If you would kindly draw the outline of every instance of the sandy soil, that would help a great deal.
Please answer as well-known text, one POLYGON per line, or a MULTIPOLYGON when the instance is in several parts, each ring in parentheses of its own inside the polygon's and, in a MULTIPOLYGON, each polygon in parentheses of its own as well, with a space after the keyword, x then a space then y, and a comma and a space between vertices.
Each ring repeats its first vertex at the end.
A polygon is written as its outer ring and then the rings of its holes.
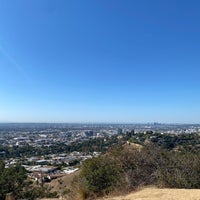
POLYGON ((150 188, 146 188, 137 192, 131 193, 125 196, 112 197, 108 198, 104 198, 101 200, 200 200, 200 189, 164 189, 150 188))
MULTIPOLYGON (((160 189, 152 187, 150 188, 145 188, 139 191, 130 193, 130 194, 122 196, 112 197, 106 197, 98 199, 99 200, 200 200, 200 189, 160 189)), ((61 198, 59 199, 41 199, 44 200, 65 200, 61 198)))

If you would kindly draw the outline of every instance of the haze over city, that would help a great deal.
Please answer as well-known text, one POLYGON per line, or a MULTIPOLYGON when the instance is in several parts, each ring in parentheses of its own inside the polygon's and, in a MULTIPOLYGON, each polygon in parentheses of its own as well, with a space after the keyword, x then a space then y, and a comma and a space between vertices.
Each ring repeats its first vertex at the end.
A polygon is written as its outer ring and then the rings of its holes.
POLYGON ((78 122, 135 123, 157 122, 164 123, 200 123, 200 106, 199 102, 200 96, 200 61, 199 57, 200 49, 200 1, 194 0, 190 1, 172 0, 165 1, 151 0, 138 1, 100 0, 75 1, 31 0, 11 1, 1 0, 0 5, 0 122, 78 122))

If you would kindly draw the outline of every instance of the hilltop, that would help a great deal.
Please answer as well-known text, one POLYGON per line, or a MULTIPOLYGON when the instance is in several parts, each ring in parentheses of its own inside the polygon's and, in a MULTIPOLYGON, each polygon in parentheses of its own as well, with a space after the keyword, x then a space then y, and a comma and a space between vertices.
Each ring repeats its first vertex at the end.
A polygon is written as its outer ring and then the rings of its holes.
POLYGON ((110 197, 99 199, 100 200, 178 200, 186 200, 184 199, 191 200, 200 200, 200 189, 168 189, 164 188, 164 189, 153 188, 149 187, 151 188, 145 188, 139 191, 130 193, 130 194, 124 196, 110 197))
MULTIPOLYGON (((184 199, 191 200, 200 200, 200 189, 170 189, 166 188, 162 189, 159 189, 155 187, 147 187, 149 188, 144 188, 138 191, 129 193, 128 195, 122 195, 118 196, 110 197, 99 198, 98 200, 178 200, 186 200, 184 199)), ((55 198, 53 199, 41 199, 44 200, 59 200, 59 198, 55 198)), ((64 199, 63 199, 61 200, 66 200, 64 199)))

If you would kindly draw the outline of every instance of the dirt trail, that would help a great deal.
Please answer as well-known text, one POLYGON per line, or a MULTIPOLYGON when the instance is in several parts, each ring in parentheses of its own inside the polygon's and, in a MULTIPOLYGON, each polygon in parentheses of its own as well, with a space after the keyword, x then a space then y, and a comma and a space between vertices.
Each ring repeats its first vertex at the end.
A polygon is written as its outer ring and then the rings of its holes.
POLYGON ((145 188, 140 191, 128 194, 129 195, 123 196, 114 197, 106 198, 101 199, 103 200, 200 200, 200 189, 165 189, 149 188, 145 188))

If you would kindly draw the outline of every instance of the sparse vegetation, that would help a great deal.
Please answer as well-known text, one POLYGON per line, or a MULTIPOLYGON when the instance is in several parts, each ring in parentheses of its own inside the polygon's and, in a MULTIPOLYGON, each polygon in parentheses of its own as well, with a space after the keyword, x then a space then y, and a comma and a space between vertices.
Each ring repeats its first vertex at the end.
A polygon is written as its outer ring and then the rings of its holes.
POLYGON ((48 188, 44 187, 43 185, 33 184, 33 182, 28 179, 27 174, 27 173, 24 167, 18 164, 15 166, 7 168, 5 168, 3 161, 0 161, 0 199, 4 200, 6 196, 7 193, 12 193, 13 196, 18 199, 22 199, 33 200, 37 198, 46 197, 57 197, 57 192, 50 192, 48 188))
MULTIPOLYGON (((146 145, 140 150, 133 148, 131 145, 121 146, 122 147, 113 148, 108 152, 100 157, 91 159, 84 163, 81 174, 80 175, 75 182, 78 186, 84 185, 84 194, 88 194, 81 199, 89 198, 93 198, 119 190, 123 193, 130 191, 142 186, 152 185, 157 185, 158 187, 181 188, 200 188, 200 181, 199 177, 200 173, 200 153, 193 154, 190 152, 182 152, 170 151, 162 149, 153 145, 146 145)), ((80 187, 76 192, 80 193, 80 187)))
MULTIPOLYGON (((90 141, 85 141, 79 144, 72 144, 70 147, 62 144, 58 147, 52 147, 47 151, 56 152, 78 150, 88 152, 96 150, 102 150, 103 154, 98 157, 85 161, 82 166, 81 172, 74 180, 70 188, 63 189, 62 196, 67 196, 71 199, 91 199, 118 191, 125 193, 147 185, 155 185, 159 187, 178 188, 200 188, 200 165, 199 134, 181 135, 165 135, 158 133, 149 132, 136 134, 133 131, 124 135, 119 138, 116 136, 109 138, 90 141)), ((46 197, 57 197, 61 194, 39 185, 35 185, 27 181, 26 172, 20 165, 6 169, 2 161, 0 163, 0 182, 1 198, 3 199, 6 193, 12 191, 16 197, 31 199, 46 197)), ((73 164, 79 164, 78 160, 75 160, 73 164)), ((64 184, 58 179, 60 186, 64 184)), ((13 149, 13 152, 18 149, 13 149)))

